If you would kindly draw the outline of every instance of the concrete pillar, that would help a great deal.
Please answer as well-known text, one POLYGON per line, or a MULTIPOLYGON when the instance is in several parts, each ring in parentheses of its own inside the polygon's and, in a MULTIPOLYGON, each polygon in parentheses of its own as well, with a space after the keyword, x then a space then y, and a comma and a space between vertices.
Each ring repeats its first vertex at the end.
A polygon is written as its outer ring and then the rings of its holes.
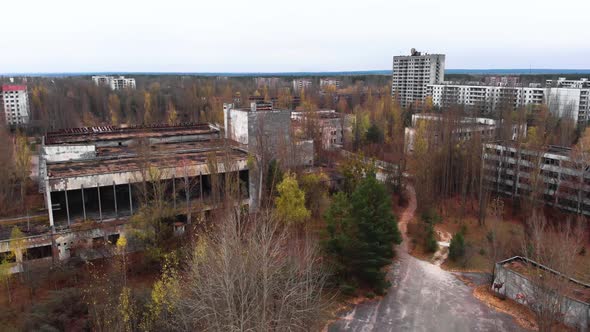
POLYGON ((113 182, 113 188, 114 198, 114 202, 115 214, 118 219, 118 209, 117 202, 116 189, 116 185, 114 180, 113 182))
POLYGON ((200 190, 200 195, 201 203, 203 203, 203 188, 202 181, 203 183, 202 178, 202 174, 200 171, 199 178, 200 176, 199 180, 200 190))
POLYGON ((133 214, 133 210, 132 195, 132 188, 130 180, 128 183, 129 189, 129 202, 130 210, 130 214, 133 214))
POLYGON ((102 213, 101 203, 100 188, 99 184, 97 182, 97 192, 98 196, 99 210, 99 218, 101 221, 103 220, 102 213))
POLYGON ((173 174, 172 183, 173 181, 173 208, 176 209, 176 191, 175 178, 175 174, 173 174))
POLYGON ((185 183, 185 189, 186 203, 186 207, 187 223, 191 224, 192 213, 191 215, 190 198, 190 185, 188 176, 185 171, 184 179, 185 183))
POLYGON ((45 181, 45 194, 46 204, 48 211, 49 220, 52 231, 54 228, 53 207, 52 205, 50 188, 48 179, 46 176, 45 181))
POLYGON ((64 190, 66 205, 67 218, 68 228, 70 225, 70 218, 69 205, 67 189, 67 185, 66 185, 64 190))
POLYGON ((81 187, 82 202, 83 210, 83 215, 85 221, 87 218, 85 206, 85 201, 84 188, 82 184, 81 187))

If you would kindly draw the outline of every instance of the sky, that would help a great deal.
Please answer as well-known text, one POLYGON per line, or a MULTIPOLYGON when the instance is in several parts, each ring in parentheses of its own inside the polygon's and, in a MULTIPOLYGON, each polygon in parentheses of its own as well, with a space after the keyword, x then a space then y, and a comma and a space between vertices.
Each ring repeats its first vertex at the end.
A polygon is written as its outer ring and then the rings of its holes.
POLYGON ((124 72, 275 72, 381 70, 391 68, 392 56, 407 54, 412 47, 425 52, 446 54, 446 68, 463 69, 537 68, 570 69, 590 69, 590 36, 588 29, 589 0, 556 1, 552 0, 382 0, 299 0, 295 1, 271 0, 228 1, 222 0, 162 0, 158 1, 112 0, 91 1, 69 0, 20 0, 3 2, 0 6, 0 30, 2 34, 0 50, 0 73, 40 73, 117 71, 124 72))

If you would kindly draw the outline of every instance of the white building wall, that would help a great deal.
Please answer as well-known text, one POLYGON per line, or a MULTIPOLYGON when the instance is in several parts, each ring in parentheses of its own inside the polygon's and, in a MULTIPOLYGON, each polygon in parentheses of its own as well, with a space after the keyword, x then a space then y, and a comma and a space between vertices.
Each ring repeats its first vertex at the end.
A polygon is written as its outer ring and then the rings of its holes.
POLYGON ((22 90, 0 90, 0 102, 2 107, 4 119, 8 125, 17 125, 28 124, 30 116, 29 107, 28 94, 26 88, 22 90))

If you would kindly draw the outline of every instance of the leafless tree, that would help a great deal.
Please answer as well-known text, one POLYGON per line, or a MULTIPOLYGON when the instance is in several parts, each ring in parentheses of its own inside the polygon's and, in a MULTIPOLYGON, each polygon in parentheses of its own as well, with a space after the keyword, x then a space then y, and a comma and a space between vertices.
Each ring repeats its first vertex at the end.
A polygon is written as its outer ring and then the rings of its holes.
POLYGON ((324 304, 322 297, 326 275, 320 265, 314 240, 307 238, 303 240, 297 240, 266 210, 247 220, 240 215, 240 211, 236 209, 228 209, 228 214, 222 219, 218 221, 219 229, 200 238, 195 246, 186 271, 186 279, 183 283, 183 294, 174 305, 176 311, 171 323, 173 329, 181 331, 306 331, 312 329, 324 304))
POLYGON ((562 322, 565 313, 569 310, 566 296, 571 295, 574 287, 569 278, 576 272, 576 264, 575 259, 583 246, 584 232, 584 225, 580 219, 574 219, 569 218, 556 224, 550 224, 540 210, 535 209, 526 224, 526 228, 522 242, 522 248, 523 256, 536 263, 528 262, 525 272, 530 281, 530 288, 527 295, 527 302, 536 315, 540 331, 554 331, 556 323, 562 322))

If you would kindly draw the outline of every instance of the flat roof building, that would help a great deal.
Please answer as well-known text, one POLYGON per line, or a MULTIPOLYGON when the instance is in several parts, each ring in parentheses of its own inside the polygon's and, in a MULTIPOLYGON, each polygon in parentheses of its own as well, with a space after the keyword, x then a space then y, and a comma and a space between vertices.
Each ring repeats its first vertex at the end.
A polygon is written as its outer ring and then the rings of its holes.
POLYGON ((98 86, 109 86, 111 90, 136 89, 136 83, 134 78, 126 78, 123 76, 114 77, 116 76, 109 76, 102 75, 98 76, 92 76, 93 82, 98 86))
POLYGON ((309 88, 313 85, 313 81, 310 79, 302 78, 298 78, 300 79, 294 79, 292 82, 294 92, 295 91, 305 90, 305 89, 309 88))
POLYGON ((0 91, 0 113, 6 125, 17 126, 24 125, 29 123, 30 115, 27 87, 24 85, 12 85, 6 84, 1 86, 0 91))
POLYGON ((122 127, 107 126, 70 129, 49 133, 44 137, 40 152, 40 190, 45 196, 51 227, 66 228, 73 223, 85 220, 105 221, 128 217, 140 208, 139 185, 146 181, 146 169, 158 169, 159 180, 174 199, 173 203, 179 214, 187 214, 189 209, 205 209, 215 205, 210 199, 215 196, 211 178, 217 174, 230 174, 239 185, 241 198, 248 199, 249 189, 247 159, 248 153, 235 142, 221 138, 219 129, 209 124, 184 124, 172 126, 167 125, 122 127), (185 201, 193 204, 184 205, 185 201))
POLYGON ((557 146, 548 146, 541 149, 525 147, 518 147, 514 142, 491 142, 483 145, 482 163, 484 167, 483 184, 486 189, 512 197, 529 197, 535 187, 538 192, 538 198, 546 204, 574 213, 590 215, 590 175, 588 161, 584 158, 580 158, 569 148, 557 146))
POLYGON ((467 84, 458 84, 450 82, 444 82, 440 84, 431 84, 427 86, 427 95, 432 98, 433 106, 445 108, 460 105, 468 110, 486 114, 490 114, 502 109, 517 109, 521 107, 530 106, 546 105, 551 113, 561 118, 569 118, 580 124, 587 124, 590 119, 590 83, 584 79, 576 81, 559 80, 555 82, 548 80, 544 88, 534 84, 527 86, 512 86, 477 84, 473 83, 467 84))

